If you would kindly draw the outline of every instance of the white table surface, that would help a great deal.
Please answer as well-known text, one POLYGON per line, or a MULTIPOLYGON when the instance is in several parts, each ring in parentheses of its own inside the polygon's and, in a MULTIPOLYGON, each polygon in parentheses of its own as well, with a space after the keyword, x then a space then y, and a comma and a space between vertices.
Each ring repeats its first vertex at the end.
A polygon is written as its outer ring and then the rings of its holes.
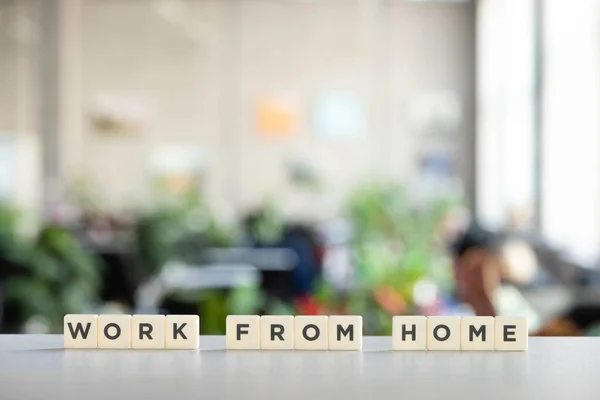
POLYGON ((506 353, 462 352, 392 352, 390 337, 365 337, 362 352, 256 351, 225 351, 225 337, 201 336, 200 351, 84 350, 63 350, 61 335, 0 335, 0 399, 167 399, 247 398, 260 399, 399 399, 600 399, 600 338, 529 338, 529 352, 506 353))

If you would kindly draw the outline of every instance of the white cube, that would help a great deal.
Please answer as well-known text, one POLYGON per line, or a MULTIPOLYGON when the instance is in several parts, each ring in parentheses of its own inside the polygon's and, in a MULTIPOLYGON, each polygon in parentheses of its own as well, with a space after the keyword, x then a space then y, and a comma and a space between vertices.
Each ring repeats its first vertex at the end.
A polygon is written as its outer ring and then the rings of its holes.
POLYGON ((64 348, 79 348, 84 349, 97 348, 98 346, 97 327, 98 315, 82 314, 69 314, 64 316, 64 348))
POLYGON ((132 333, 131 345, 133 349, 165 349, 165 315, 133 315, 131 319, 132 333))
POLYGON ((495 318, 495 347, 496 351, 526 351, 528 347, 528 322, 526 317, 504 317, 500 316, 495 318))
POLYGON ((495 346, 495 342, 494 338, 495 334, 495 322, 493 317, 483 316, 473 316, 471 317, 463 317, 461 320, 461 349, 467 351, 494 351, 495 346))
POLYGON ((103 349, 131 349, 131 315, 100 315, 98 318, 98 348, 103 349))
POLYGON ((199 315, 167 315, 165 319, 165 349, 186 349, 191 350, 198 349, 199 345, 200 326, 199 315))
POLYGON ((423 351, 427 349, 427 318, 424 316, 394 316, 392 320, 392 346, 393 350, 400 350, 423 351))
POLYGON ((447 317, 443 316, 433 316, 427 318, 427 350, 461 350, 461 336, 460 332, 461 324, 461 318, 451 316, 447 317))
POLYGON ((256 350, 260 349, 260 317, 256 315, 229 315, 226 319, 226 349, 247 350, 256 350))
POLYGON ((296 316, 294 320, 295 344, 295 350, 328 350, 329 346, 328 329, 328 316, 296 316))
POLYGON ((363 325, 362 316, 328 316, 329 350, 362 350, 363 325))
POLYGON ((261 349, 266 350, 294 350, 294 316, 260 316, 260 323, 261 349))

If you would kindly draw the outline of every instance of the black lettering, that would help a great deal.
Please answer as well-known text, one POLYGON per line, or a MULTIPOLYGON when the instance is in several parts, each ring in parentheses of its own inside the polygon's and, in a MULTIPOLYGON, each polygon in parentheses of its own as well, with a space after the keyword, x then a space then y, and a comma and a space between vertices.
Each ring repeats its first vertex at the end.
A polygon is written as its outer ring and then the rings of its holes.
POLYGON ((516 338, 514 337, 508 337, 510 336, 508 335, 513 336, 517 333, 515 333, 514 329, 516 329, 516 325, 505 325, 503 328, 504 341, 507 342, 516 342, 516 338), (512 331, 508 332, 510 328, 512 331))
POLYGON ((76 339, 80 333, 83 339, 87 339, 91 327, 91 323, 87 323, 85 329, 84 329, 82 324, 77 322, 75 330, 73 327, 72 323, 68 323, 68 327, 70 332, 73 339, 76 339))
POLYGON ((316 325, 312 324, 307 324, 303 329, 302 334, 305 339, 309 341, 313 341, 317 339, 318 338, 320 334, 320 330, 319 329, 316 325), (308 329, 313 329, 314 331, 314 336, 310 337, 308 335, 308 329))
POLYGON ((481 339, 484 343, 486 340, 486 327, 485 325, 481 325, 478 330, 473 325, 469 325, 469 341, 472 342, 474 341, 474 337, 478 337, 481 336, 481 339))
POLYGON ((412 341, 416 341, 416 326, 414 323, 411 330, 407 330, 406 327, 406 325, 402 325, 402 341, 406 341, 406 337, 407 335, 411 335, 412 339, 412 341))
POLYGON ((105 326, 104 330, 104 334, 106 338, 110 340, 114 340, 118 338, 121 334, 121 328, 115 323, 110 323, 105 326), (110 335, 109 330, 111 327, 115 328, 115 333, 114 335, 110 335))
POLYGON ((344 330, 342 326, 343 325, 337 325, 337 341, 341 341, 342 334, 344 336, 349 336, 349 340, 352 341, 354 340, 354 325, 348 325, 348 327, 344 330))
POLYGON ((176 340, 178 334, 185 340, 187 340, 187 337, 182 330, 188 324, 186 323, 181 324, 181 326, 177 327, 177 323, 173 323, 173 340, 176 340))
POLYGON ((450 330, 448 326, 442 324, 435 327, 433 331, 433 335, 436 340, 440 341, 444 341, 448 340, 451 334, 450 330), (446 336, 442 337, 438 334, 439 329, 444 329, 445 331, 445 335, 446 336))
POLYGON ((144 335, 146 335, 149 340, 153 340, 151 334, 153 330, 153 328, 151 324, 147 323, 140 323, 139 326, 139 339, 142 340, 144 335))
POLYGON ((278 337, 280 341, 284 341, 283 334, 284 330, 284 326, 280 324, 272 324, 271 327, 271 340, 274 341, 276 336, 277 337, 278 337))
POLYGON ((244 334, 248 334, 248 331, 242 331, 242 328, 249 328, 250 325, 248 324, 237 324, 237 339, 238 341, 241 340, 241 335, 244 334))

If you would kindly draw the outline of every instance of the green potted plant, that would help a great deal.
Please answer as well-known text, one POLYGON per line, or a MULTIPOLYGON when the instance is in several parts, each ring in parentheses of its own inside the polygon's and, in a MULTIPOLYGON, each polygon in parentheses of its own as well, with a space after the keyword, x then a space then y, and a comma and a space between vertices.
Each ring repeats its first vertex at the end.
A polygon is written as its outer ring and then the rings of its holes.
POLYGON ((62 333, 62 319, 65 314, 88 312, 96 303, 100 285, 100 265, 67 230, 59 227, 46 226, 32 239, 18 233, 19 213, 13 208, 5 205, 0 208, 0 257, 4 274, 4 307, 8 325, 2 329, 10 331, 22 331, 28 322, 36 321, 37 330, 52 333, 62 333))

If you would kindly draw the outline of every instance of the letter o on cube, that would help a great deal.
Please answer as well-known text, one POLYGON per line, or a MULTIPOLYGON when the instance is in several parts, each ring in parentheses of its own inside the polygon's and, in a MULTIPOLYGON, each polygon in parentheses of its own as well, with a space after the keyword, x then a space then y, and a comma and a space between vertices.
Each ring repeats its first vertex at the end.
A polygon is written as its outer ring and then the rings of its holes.
POLYGON ((103 349, 131 349, 131 315, 103 315, 103 314, 98 317, 98 348, 103 349))
POLYGON ((459 317, 432 316, 427 319, 427 346, 428 350, 461 350, 461 337, 460 333, 461 323, 461 318, 459 317))
POLYGON ((328 350, 329 346, 328 327, 328 316, 296 316, 294 320, 295 344, 295 350, 328 350))

